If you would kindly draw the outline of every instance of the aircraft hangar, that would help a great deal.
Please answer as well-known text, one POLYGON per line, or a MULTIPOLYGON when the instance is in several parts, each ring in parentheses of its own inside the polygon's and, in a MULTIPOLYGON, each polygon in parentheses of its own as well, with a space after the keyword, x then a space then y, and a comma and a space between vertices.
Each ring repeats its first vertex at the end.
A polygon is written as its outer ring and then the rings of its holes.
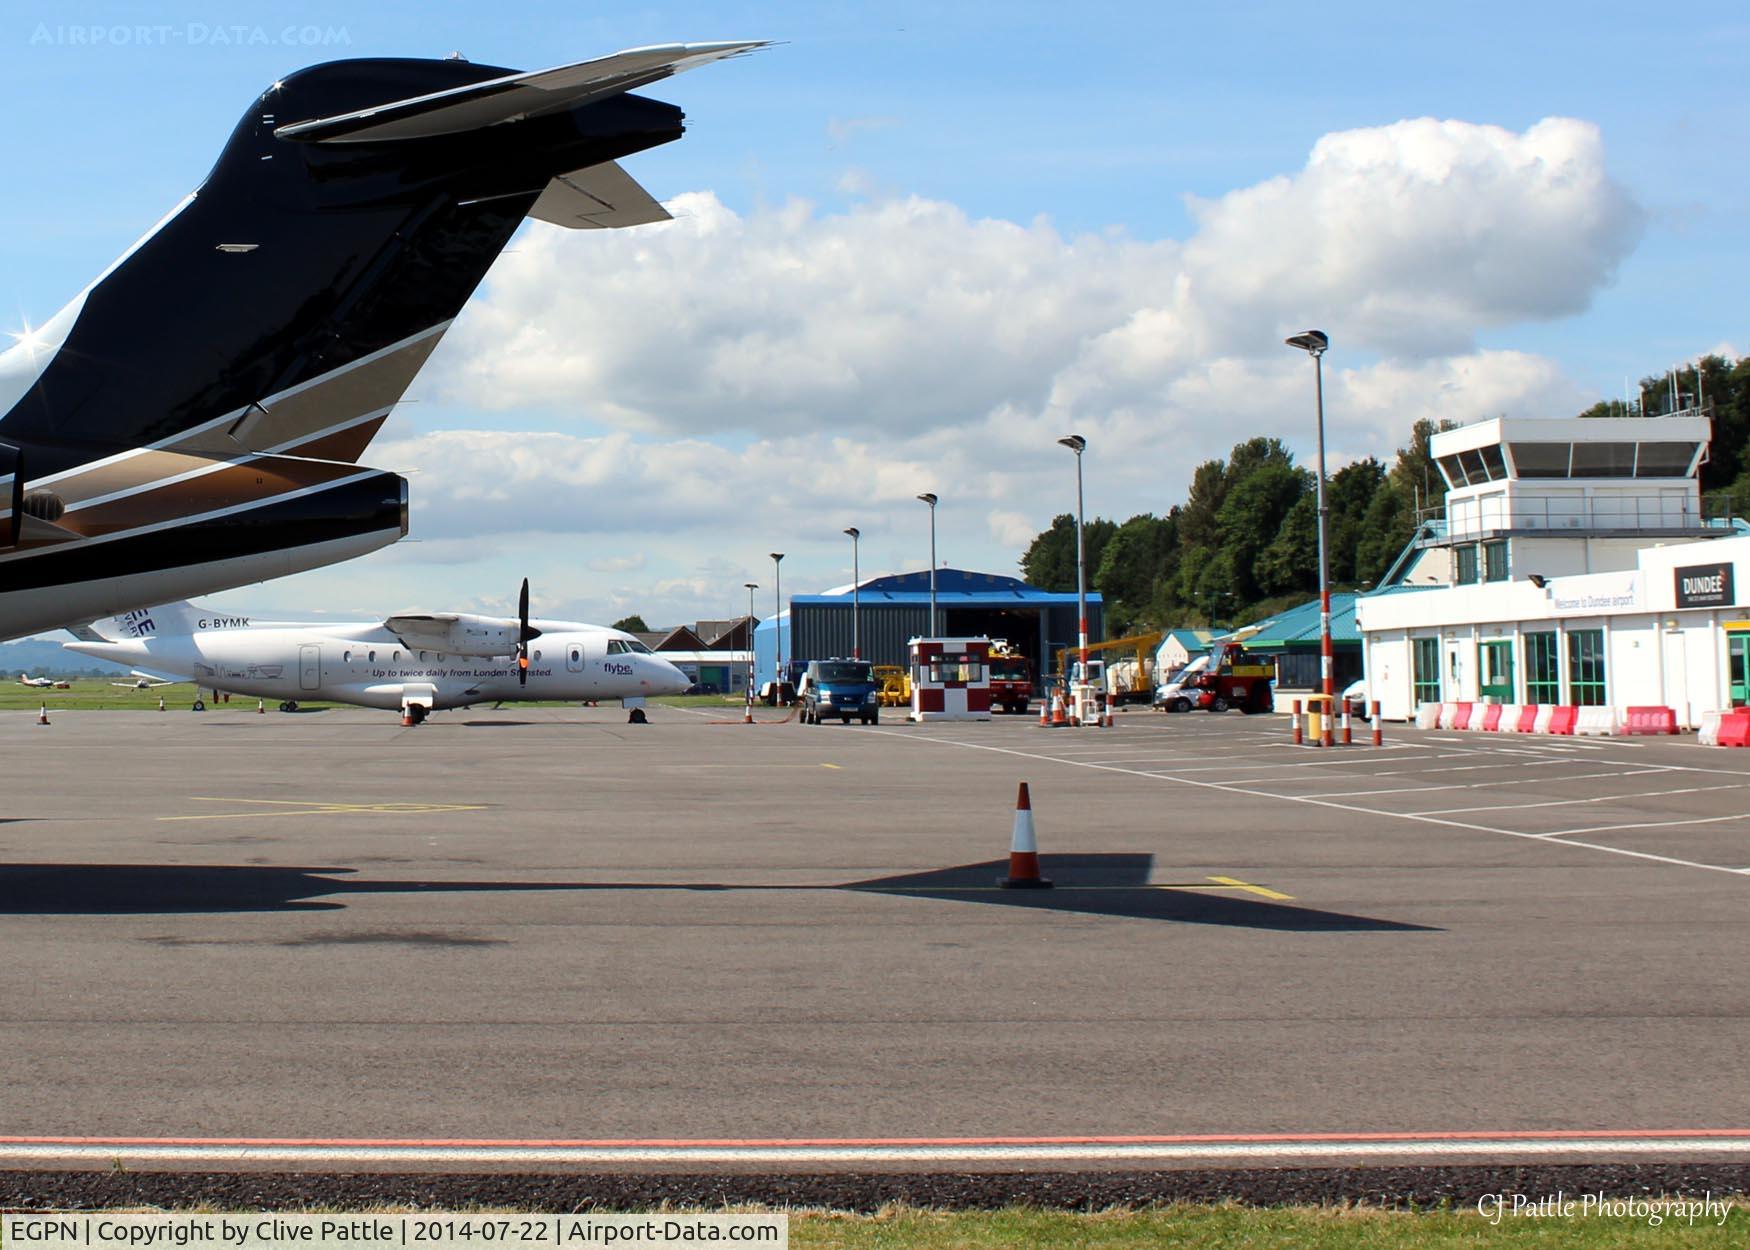
MULTIPOLYGON (((931 634, 929 615, 929 574, 927 570, 866 579, 854 588, 849 584, 820 593, 791 596, 781 613, 758 624, 754 639, 756 682, 772 680, 780 651, 785 661, 850 656, 853 652, 853 614, 855 610, 861 657, 879 665, 905 665, 909 640, 931 634)), ((1009 576, 942 567, 936 572, 937 633, 943 636, 984 636, 1006 639, 1030 659, 1036 675, 1052 665, 1059 650, 1077 643, 1077 594, 1046 591, 1009 576)), ((1098 592, 1087 593, 1089 641, 1103 637, 1103 603, 1098 592)))

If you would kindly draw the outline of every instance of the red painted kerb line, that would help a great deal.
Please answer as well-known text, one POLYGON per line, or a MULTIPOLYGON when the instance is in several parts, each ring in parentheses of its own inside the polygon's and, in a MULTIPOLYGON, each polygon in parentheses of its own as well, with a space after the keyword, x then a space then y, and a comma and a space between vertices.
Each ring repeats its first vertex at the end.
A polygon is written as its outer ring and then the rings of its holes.
POLYGON ((912 1148, 1036 1146, 1097 1146, 1231 1144, 1513 1142, 1517 1141, 1721 1138, 1750 1140, 1750 1129, 1557 1130, 1482 1132, 1202 1134, 1113 1136, 684 1139, 678 1138, 623 1139, 317 1138, 256 1138, 44 1136, 0 1136, 0 1146, 47 1145, 363 1148, 500 1149, 757 1148, 912 1148))

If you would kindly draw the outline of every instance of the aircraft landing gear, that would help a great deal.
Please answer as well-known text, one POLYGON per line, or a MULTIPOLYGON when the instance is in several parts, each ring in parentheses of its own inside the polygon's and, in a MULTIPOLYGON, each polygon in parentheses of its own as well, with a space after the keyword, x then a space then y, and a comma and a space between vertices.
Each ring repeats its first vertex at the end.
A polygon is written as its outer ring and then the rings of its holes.
POLYGON ((295 713, 298 709, 298 703, 294 700, 287 700, 280 702, 278 710, 283 713, 295 713))
POLYGON ((206 708, 204 701, 196 697, 191 706, 191 710, 197 712, 204 712, 206 708))

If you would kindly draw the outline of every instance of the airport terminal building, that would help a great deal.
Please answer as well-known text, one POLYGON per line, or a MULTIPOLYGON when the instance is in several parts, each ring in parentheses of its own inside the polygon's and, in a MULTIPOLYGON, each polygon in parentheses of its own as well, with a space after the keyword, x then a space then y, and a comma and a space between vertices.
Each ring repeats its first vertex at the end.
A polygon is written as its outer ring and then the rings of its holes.
MULTIPOLYGON (((910 639, 930 635, 928 571, 865 579, 855 590, 849 584, 818 594, 792 596, 780 614, 757 625, 754 637, 756 684, 772 680, 780 650, 785 662, 848 656, 853 652, 853 600, 862 657, 878 665, 906 665, 910 639)), ((958 637, 981 636, 1006 639, 1030 659, 1036 676, 1054 665, 1058 651, 1077 644, 1077 594, 1048 592, 1009 576, 945 568, 936 573, 936 601, 941 635, 958 637)), ((1104 637, 1103 601, 1097 592, 1087 594, 1089 641, 1104 637)))
POLYGON ((1707 448, 1711 424, 1704 414, 1642 419, 1494 420, 1435 435, 1431 449, 1448 486, 1445 522, 1423 527, 1413 562, 1438 578, 1414 577, 1360 598, 1357 607, 1369 694, 1388 718, 1408 719, 1422 702, 1672 707, 1679 725, 1695 726, 1702 713, 1750 703, 1750 606, 1740 605, 1750 578, 1750 526, 1704 510, 1697 476, 1707 448))

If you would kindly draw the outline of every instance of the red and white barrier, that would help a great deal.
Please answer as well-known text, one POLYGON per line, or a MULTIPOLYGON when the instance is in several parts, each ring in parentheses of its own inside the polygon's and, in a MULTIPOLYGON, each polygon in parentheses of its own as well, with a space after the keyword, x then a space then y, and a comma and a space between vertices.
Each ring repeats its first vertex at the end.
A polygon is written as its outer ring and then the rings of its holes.
POLYGON ((1534 721, 1530 732, 1541 734, 1547 734, 1551 732, 1550 726, 1555 710, 1555 705, 1536 705, 1534 721))
POLYGON ((1705 746, 1721 746, 1719 739, 1722 717, 1722 713, 1718 711, 1704 711, 1701 715, 1698 731, 1698 744, 1705 746))
POLYGON ((1498 732, 1516 734, 1522 732, 1521 723, 1524 713, 1524 705, 1508 704, 1502 706, 1498 727, 1498 732))
POLYGON ((1625 708, 1621 732, 1626 735, 1673 735, 1678 732, 1675 709, 1656 705, 1625 708))
POLYGON ((1415 720, 1416 728, 1424 730, 1438 729, 1442 717, 1444 705, 1432 702, 1425 702, 1418 705, 1415 720))
POLYGON ((1579 711, 1578 706, 1557 705, 1552 708, 1547 731, 1550 735, 1565 736, 1573 736, 1579 711))
POLYGON ((1717 738, 1717 745, 1725 747, 1750 747, 1750 712, 1742 711, 1732 711, 1721 714, 1717 738))
POLYGON ((1503 713, 1503 704, 1486 704, 1474 708, 1469 726, 1473 731, 1498 732, 1503 713))
POLYGON ((1584 706, 1578 708, 1573 730, 1576 736, 1616 736, 1620 731, 1620 719, 1615 707, 1584 706))

